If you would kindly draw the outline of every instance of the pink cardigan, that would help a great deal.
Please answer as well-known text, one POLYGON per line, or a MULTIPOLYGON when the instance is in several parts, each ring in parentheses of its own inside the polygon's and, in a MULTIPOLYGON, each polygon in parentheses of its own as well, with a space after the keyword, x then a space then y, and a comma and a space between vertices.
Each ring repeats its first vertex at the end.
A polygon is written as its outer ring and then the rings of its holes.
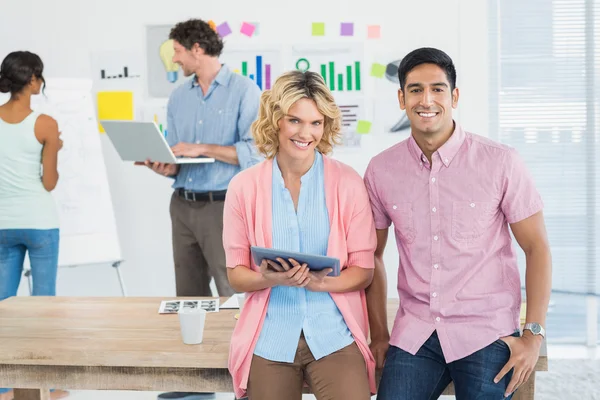
MULTIPOLYGON (((343 269, 350 265, 374 269, 374 252, 376 248, 376 237, 373 217, 368 196, 362 179, 351 167, 327 157, 323 157, 326 200, 330 221, 330 232, 327 255, 339 258, 343 269)), ((226 256, 226 265, 231 268, 238 266, 249 266, 257 272, 260 268, 251 261, 250 246, 272 247, 272 160, 267 160, 237 174, 230 183, 225 202, 223 240, 226 256)), ((252 357, 266 313, 270 289, 265 289, 247 294, 243 312, 235 327, 230 347, 229 370, 232 376, 236 398, 245 397, 252 357)), ((375 363, 367 342, 369 331, 365 292, 361 290, 347 293, 330 293, 342 314, 365 360, 370 384, 371 393, 375 394, 375 363)))

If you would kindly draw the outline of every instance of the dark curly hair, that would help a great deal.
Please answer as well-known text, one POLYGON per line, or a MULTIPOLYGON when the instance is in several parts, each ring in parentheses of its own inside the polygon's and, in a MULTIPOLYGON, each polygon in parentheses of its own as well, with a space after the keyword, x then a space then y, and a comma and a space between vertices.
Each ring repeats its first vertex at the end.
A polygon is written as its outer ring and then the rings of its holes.
POLYGON ((0 66, 0 93, 11 93, 11 95, 19 93, 29 84, 34 76, 42 81, 45 88, 45 82, 42 75, 44 67, 43 63, 38 55, 27 51, 15 51, 7 55, 0 66))
POLYGON ((207 56, 219 57, 223 49, 223 42, 220 36, 210 26, 207 22, 199 19, 191 19, 177 24, 170 30, 169 38, 178 42, 188 50, 191 50, 196 42, 204 51, 207 56))

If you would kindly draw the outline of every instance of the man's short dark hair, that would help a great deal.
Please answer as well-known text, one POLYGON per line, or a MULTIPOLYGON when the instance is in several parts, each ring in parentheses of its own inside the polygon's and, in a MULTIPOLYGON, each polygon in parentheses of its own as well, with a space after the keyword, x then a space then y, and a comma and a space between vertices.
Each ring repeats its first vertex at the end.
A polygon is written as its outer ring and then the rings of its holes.
POLYGON ((188 50, 191 50, 196 43, 203 49, 206 55, 216 57, 220 56, 223 49, 223 42, 220 36, 211 27, 207 22, 199 19, 191 19, 177 24, 170 30, 169 39, 175 40, 188 50))
POLYGON ((400 84, 400 87, 403 91, 408 73, 421 64, 434 64, 441 68, 445 73, 450 84, 451 90, 453 90, 456 86, 456 71, 452 59, 444 52, 438 49, 425 47, 417 49, 406 55, 402 60, 398 68, 398 76, 400 84))

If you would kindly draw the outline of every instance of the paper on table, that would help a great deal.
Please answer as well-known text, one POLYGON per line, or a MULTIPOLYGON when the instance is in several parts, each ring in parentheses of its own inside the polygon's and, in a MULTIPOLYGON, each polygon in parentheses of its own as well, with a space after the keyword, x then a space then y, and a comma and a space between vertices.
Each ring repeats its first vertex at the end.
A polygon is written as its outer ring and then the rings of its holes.
POLYGON ((181 309, 194 309, 201 308, 210 313, 213 312, 218 312, 220 307, 218 298, 214 299, 197 299, 175 300, 169 300, 161 301, 159 309, 159 314, 173 314, 177 313, 181 309))

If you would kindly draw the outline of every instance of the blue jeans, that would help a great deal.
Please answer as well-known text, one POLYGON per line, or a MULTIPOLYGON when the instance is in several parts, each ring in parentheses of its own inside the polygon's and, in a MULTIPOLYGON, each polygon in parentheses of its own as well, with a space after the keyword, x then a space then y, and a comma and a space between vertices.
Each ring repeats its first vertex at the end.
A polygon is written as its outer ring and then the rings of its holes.
MULTIPOLYGON (((446 363, 442 351, 438 337, 435 331, 414 356, 409 353, 392 345, 388 351, 378 392, 377 400, 429 400, 438 399, 450 382, 454 382, 456 400, 500 400, 505 399, 504 394, 512 376, 512 369, 497 385, 492 381, 510 358, 510 350, 504 341, 498 340, 486 347, 464 358, 450 363, 446 363)), ((520 336, 517 331, 513 336, 520 336)))
MULTIPOLYGON (((54 296, 56 292, 56 283, 59 243, 59 229, 46 230, 26 229, 0 229, 0 301, 12 296, 16 296, 23 270, 23 263, 27 251, 29 255, 33 282, 32 295, 37 296, 54 296)), ((7 392, 11 389, 0 388, 0 394, 7 392)))

